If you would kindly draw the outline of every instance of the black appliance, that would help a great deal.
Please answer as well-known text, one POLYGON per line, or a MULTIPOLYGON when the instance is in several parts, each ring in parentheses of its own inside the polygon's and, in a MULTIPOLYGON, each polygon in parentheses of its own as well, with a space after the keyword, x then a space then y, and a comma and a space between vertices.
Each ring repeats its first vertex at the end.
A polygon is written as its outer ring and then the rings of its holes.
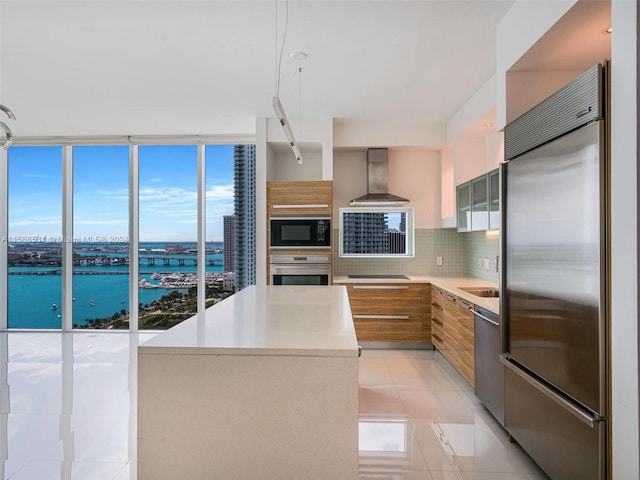
POLYGON ((328 249, 331 245, 331 226, 330 217, 326 216, 272 216, 270 219, 270 245, 272 249, 328 249))

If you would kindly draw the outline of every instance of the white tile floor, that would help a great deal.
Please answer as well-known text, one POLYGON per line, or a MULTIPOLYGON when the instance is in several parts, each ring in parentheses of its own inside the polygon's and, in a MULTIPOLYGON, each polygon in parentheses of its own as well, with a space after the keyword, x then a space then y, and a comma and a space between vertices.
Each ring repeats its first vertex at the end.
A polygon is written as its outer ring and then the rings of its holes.
MULTIPOLYGON (((73 479, 84 480, 134 480, 135 474, 137 345, 155 334, 102 333, 0 332, 0 472, 2 479, 23 480, 73 479)), ((432 351, 400 351, 364 350, 360 362, 360 478, 368 480, 447 480, 456 479, 495 480, 542 479, 547 478, 517 445, 509 443, 507 435, 477 401, 472 390, 447 362, 432 351)))
POLYGON ((360 364, 360 480, 523 480, 546 479, 547 477, 518 445, 509 442, 508 435, 485 409, 474 395, 473 390, 443 357, 434 351, 392 350, 363 350, 360 364))

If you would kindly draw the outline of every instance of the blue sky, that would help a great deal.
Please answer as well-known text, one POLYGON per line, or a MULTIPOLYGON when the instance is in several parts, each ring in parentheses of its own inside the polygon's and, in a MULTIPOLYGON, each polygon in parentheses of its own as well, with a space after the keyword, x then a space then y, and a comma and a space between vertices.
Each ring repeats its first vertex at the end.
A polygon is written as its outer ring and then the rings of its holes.
MULTIPOLYGON (((140 241, 194 241, 197 233, 197 146, 139 146, 140 241)), ((99 238, 128 239, 128 146, 74 147, 74 237, 95 240, 99 238)), ((62 186, 61 147, 11 147, 9 151, 9 237, 61 237, 62 186)), ((233 145, 211 145, 206 147, 207 241, 222 241, 222 216, 233 214, 233 145)))

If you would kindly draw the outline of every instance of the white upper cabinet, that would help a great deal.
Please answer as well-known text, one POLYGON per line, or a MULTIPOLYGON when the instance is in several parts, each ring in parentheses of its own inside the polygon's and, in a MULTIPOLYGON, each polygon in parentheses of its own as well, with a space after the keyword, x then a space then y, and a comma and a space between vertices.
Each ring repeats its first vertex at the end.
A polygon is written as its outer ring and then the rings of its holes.
POLYGON ((456 187, 457 196, 457 228, 459 232, 476 231, 481 231, 499 228, 500 219, 499 204, 499 170, 496 169, 488 173, 475 178, 456 187))

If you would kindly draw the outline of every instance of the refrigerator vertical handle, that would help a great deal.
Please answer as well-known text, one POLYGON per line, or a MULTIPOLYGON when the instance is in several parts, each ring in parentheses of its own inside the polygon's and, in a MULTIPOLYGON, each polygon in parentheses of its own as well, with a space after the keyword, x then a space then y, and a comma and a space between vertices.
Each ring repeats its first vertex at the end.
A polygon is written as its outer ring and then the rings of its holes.
POLYGON ((506 252, 507 224, 506 219, 507 213, 506 201, 508 162, 506 161, 499 165, 499 190, 500 212, 500 252, 501 266, 499 276, 499 289, 501 293, 499 298, 500 314, 500 349, 501 353, 508 353, 508 328, 509 320, 507 298, 506 292, 507 284, 506 280, 507 274, 508 257, 506 252))

